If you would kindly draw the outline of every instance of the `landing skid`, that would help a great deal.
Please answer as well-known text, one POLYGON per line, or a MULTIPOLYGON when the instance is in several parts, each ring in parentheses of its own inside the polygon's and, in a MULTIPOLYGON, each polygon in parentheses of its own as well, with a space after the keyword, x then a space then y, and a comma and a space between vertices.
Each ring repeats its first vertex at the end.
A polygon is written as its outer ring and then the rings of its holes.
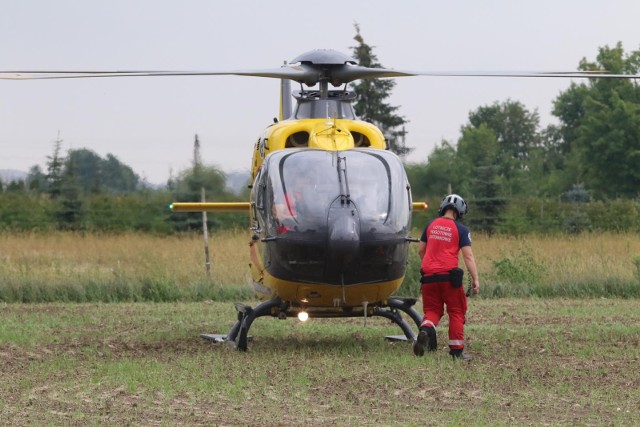
POLYGON ((400 312, 406 313, 413 321, 418 329, 423 319, 413 307, 417 300, 414 298, 392 297, 387 300, 388 307, 376 307, 372 315, 384 317, 394 322, 402 329, 404 336, 400 335, 387 336, 386 339, 392 341, 404 341, 408 340, 413 342, 416 338, 416 335, 413 330, 406 321, 400 312))
MULTIPOLYGON (((235 303, 235 307, 238 312, 238 319, 227 335, 217 334, 201 334, 200 337, 214 342, 226 342, 230 344, 236 349, 242 351, 248 351, 248 341, 252 341, 248 332, 254 320, 260 317, 269 315, 283 319, 287 317, 286 311, 289 305, 278 299, 274 299, 260 303, 255 309, 240 303, 235 303)), ((384 337, 388 340, 395 341, 415 341, 416 335, 401 313, 406 313, 419 329, 422 318, 412 306, 418 301, 414 298, 392 297, 387 300, 387 306, 373 306, 370 316, 377 316, 389 319, 400 327, 404 335, 396 335, 384 337)), ((319 315, 310 317, 349 317, 364 316, 364 312, 360 314, 325 316, 319 315)))
MULTIPOLYGON (((225 334, 200 334, 199 336, 204 339, 216 343, 220 343, 227 342, 227 335, 225 334)), ((253 337, 252 336, 248 336, 246 341, 252 341, 253 337)))
POLYGON ((408 341, 408 338, 404 335, 388 335, 390 336, 385 336, 385 340, 393 342, 404 342, 408 341))

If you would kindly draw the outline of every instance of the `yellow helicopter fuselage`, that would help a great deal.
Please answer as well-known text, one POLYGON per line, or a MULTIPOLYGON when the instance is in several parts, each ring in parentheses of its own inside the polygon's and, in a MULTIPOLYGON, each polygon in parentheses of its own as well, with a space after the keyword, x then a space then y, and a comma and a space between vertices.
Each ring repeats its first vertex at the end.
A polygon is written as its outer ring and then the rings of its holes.
MULTIPOLYGON (((388 156, 398 158, 387 150, 384 136, 378 128, 364 121, 347 119, 314 119, 282 120, 269 126, 255 144, 252 167, 252 189, 250 216, 254 232, 250 245, 250 267, 255 291, 263 299, 277 298, 308 310, 330 308, 342 312, 345 308, 385 302, 400 286, 404 277, 408 244, 405 238, 410 222, 411 198, 406 177, 399 161, 392 165, 396 173, 393 178, 401 179, 398 192, 389 194, 389 175, 384 173, 388 156), (280 188, 271 190, 276 195, 261 195, 261 191, 268 193, 268 186, 279 187, 273 182, 281 182, 282 187, 295 187, 295 181, 304 179, 316 183, 302 188, 301 192, 308 198, 326 198, 326 204, 315 204, 313 224, 305 229, 302 220, 284 233, 270 232, 269 222, 279 221, 271 212, 273 205, 277 204, 278 192, 290 191, 280 188), (297 266, 308 262, 308 270, 317 269, 321 263, 325 270, 331 270, 336 262, 341 262, 327 253, 332 250, 332 239, 338 239, 337 252, 344 251, 342 240, 363 240, 348 243, 350 249, 344 250, 345 259, 368 256, 356 253, 366 246, 365 252, 390 250, 394 252, 386 258, 375 255, 387 263, 392 274, 383 274, 378 277, 364 274, 361 281, 351 270, 340 273, 311 275, 297 266), (384 187, 387 197, 401 197, 401 202, 381 201, 383 210, 401 205, 402 217, 399 228, 379 238, 368 233, 369 241, 364 241, 364 233, 354 229, 365 223, 365 199, 375 199, 378 187, 384 187), (344 182, 352 185, 351 194, 340 194, 340 188, 336 186, 319 190, 317 186, 325 181, 336 181, 332 175, 341 173, 337 164, 344 154, 352 151, 373 164, 372 170, 357 168, 356 159, 345 160, 344 182), (330 209, 331 202, 341 208, 331 208, 336 212, 346 209, 352 211, 334 220, 342 221, 347 216, 346 232, 336 236, 331 224, 332 214, 318 212, 330 209), (290 250, 295 251, 306 250, 320 254, 297 258, 289 254, 290 250), (288 170, 296 168, 299 161, 306 161, 309 156, 315 157, 294 174, 287 175, 288 170), (266 167, 266 159, 278 152, 278 161, 266 167), (390 237, 401 247, 390 249, 384 238, 390 237), (360 218, 357 224, 349 221, 357 208, 360 218), (353 194, 359 189, 373 194, 353 194), (375 152, 383 153, 386 159, 380 160, 375 152), (281 264, 290 264, 276 268, 274 258, 281 264), (334 200, 344 197, 342 205, 334 200), (323 229, 326 236, 317 239, 323 229), (285 248, 292 241, 294 249, 285 248), (319 166, 320 160, 325 163, 325 168, 319 166), (260 174, 271 176, 271 181, 260 174), (384 175, 376 174, 373 168, 384 175)), ((354 262, 344 262, 344 269, 353 269, 354 262)), ((368 263, 366 258, 359 263, 368 263)), ((386 226, 381 222, 380 229, 386 226)))

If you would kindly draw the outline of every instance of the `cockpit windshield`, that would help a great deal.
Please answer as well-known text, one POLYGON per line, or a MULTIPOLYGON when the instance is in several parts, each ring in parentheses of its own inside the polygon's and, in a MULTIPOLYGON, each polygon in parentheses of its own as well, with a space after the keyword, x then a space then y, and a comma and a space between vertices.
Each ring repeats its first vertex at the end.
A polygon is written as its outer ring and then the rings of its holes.
POLYGON ((351 206, 357 211, 363 236, 370 230, 381 232, 394 233, 405 231, 410 220, 410 197, 407 187, 406 175, 399 159, 390 152, 368 149, 357 149, 339 152, 305 149, 301 150, 274 153, 268 159, 268 172, 266 190, 266 205, 271 207, 265 213, 271 218, 270 222, 278 234, 290 231, 307 232, 321 232, 326 230, 330 207, 335 203, 342 203, 351 206))

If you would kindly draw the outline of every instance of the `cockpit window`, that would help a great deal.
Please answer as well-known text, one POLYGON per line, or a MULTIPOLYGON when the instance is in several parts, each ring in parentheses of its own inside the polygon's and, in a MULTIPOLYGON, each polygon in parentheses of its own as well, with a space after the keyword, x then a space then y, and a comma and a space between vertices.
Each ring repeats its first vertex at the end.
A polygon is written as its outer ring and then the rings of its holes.
POLYGON ((337 176, 335 170, 331 166, 331 153, 322 151, 308 151, 296 152, 277 158, 277 165, 270 170, 270 178, 273 206, 271 213, 281 230, 292 230, 301 231, 316 230, 326 228, 327 210, 337 195, 337 176))
POLYGON ((391 153, 379 150, 366 149, 335 152, 309 149, 285 153, 274 153, 270 157, 267 191, 267 203, 272 203, 269 213, 280 232, 295 231, 320 231, 327 228, 327 223, 330 207, 337 200, 350 204, 357 210, 362 230, 386 227, 391 232, 397 232, 406 226, 410 213, 406 176, 400 160, 391 153), (343 165, 344 174, 339 173, 339 164, 343 165), (347 185, 341 183, 345 176, 347 185))
POLYGON ((350 103, 333 100, 314 99, 298 103, 295 114, 295 118, 299 119, 312 118, 348 119, 355 120, 356 118, 350 103))

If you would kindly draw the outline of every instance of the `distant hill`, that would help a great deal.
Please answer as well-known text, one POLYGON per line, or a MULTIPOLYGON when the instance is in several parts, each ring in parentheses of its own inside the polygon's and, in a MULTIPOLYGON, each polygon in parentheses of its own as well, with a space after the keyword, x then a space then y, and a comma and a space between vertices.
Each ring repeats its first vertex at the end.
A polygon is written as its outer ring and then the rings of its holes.
POLYGON ((28 173, 26 172, 9 169, 2 169, 0 172, 0 180, 4 183, 9 183, 13 181, 18 181, 27 179, 28 173))

